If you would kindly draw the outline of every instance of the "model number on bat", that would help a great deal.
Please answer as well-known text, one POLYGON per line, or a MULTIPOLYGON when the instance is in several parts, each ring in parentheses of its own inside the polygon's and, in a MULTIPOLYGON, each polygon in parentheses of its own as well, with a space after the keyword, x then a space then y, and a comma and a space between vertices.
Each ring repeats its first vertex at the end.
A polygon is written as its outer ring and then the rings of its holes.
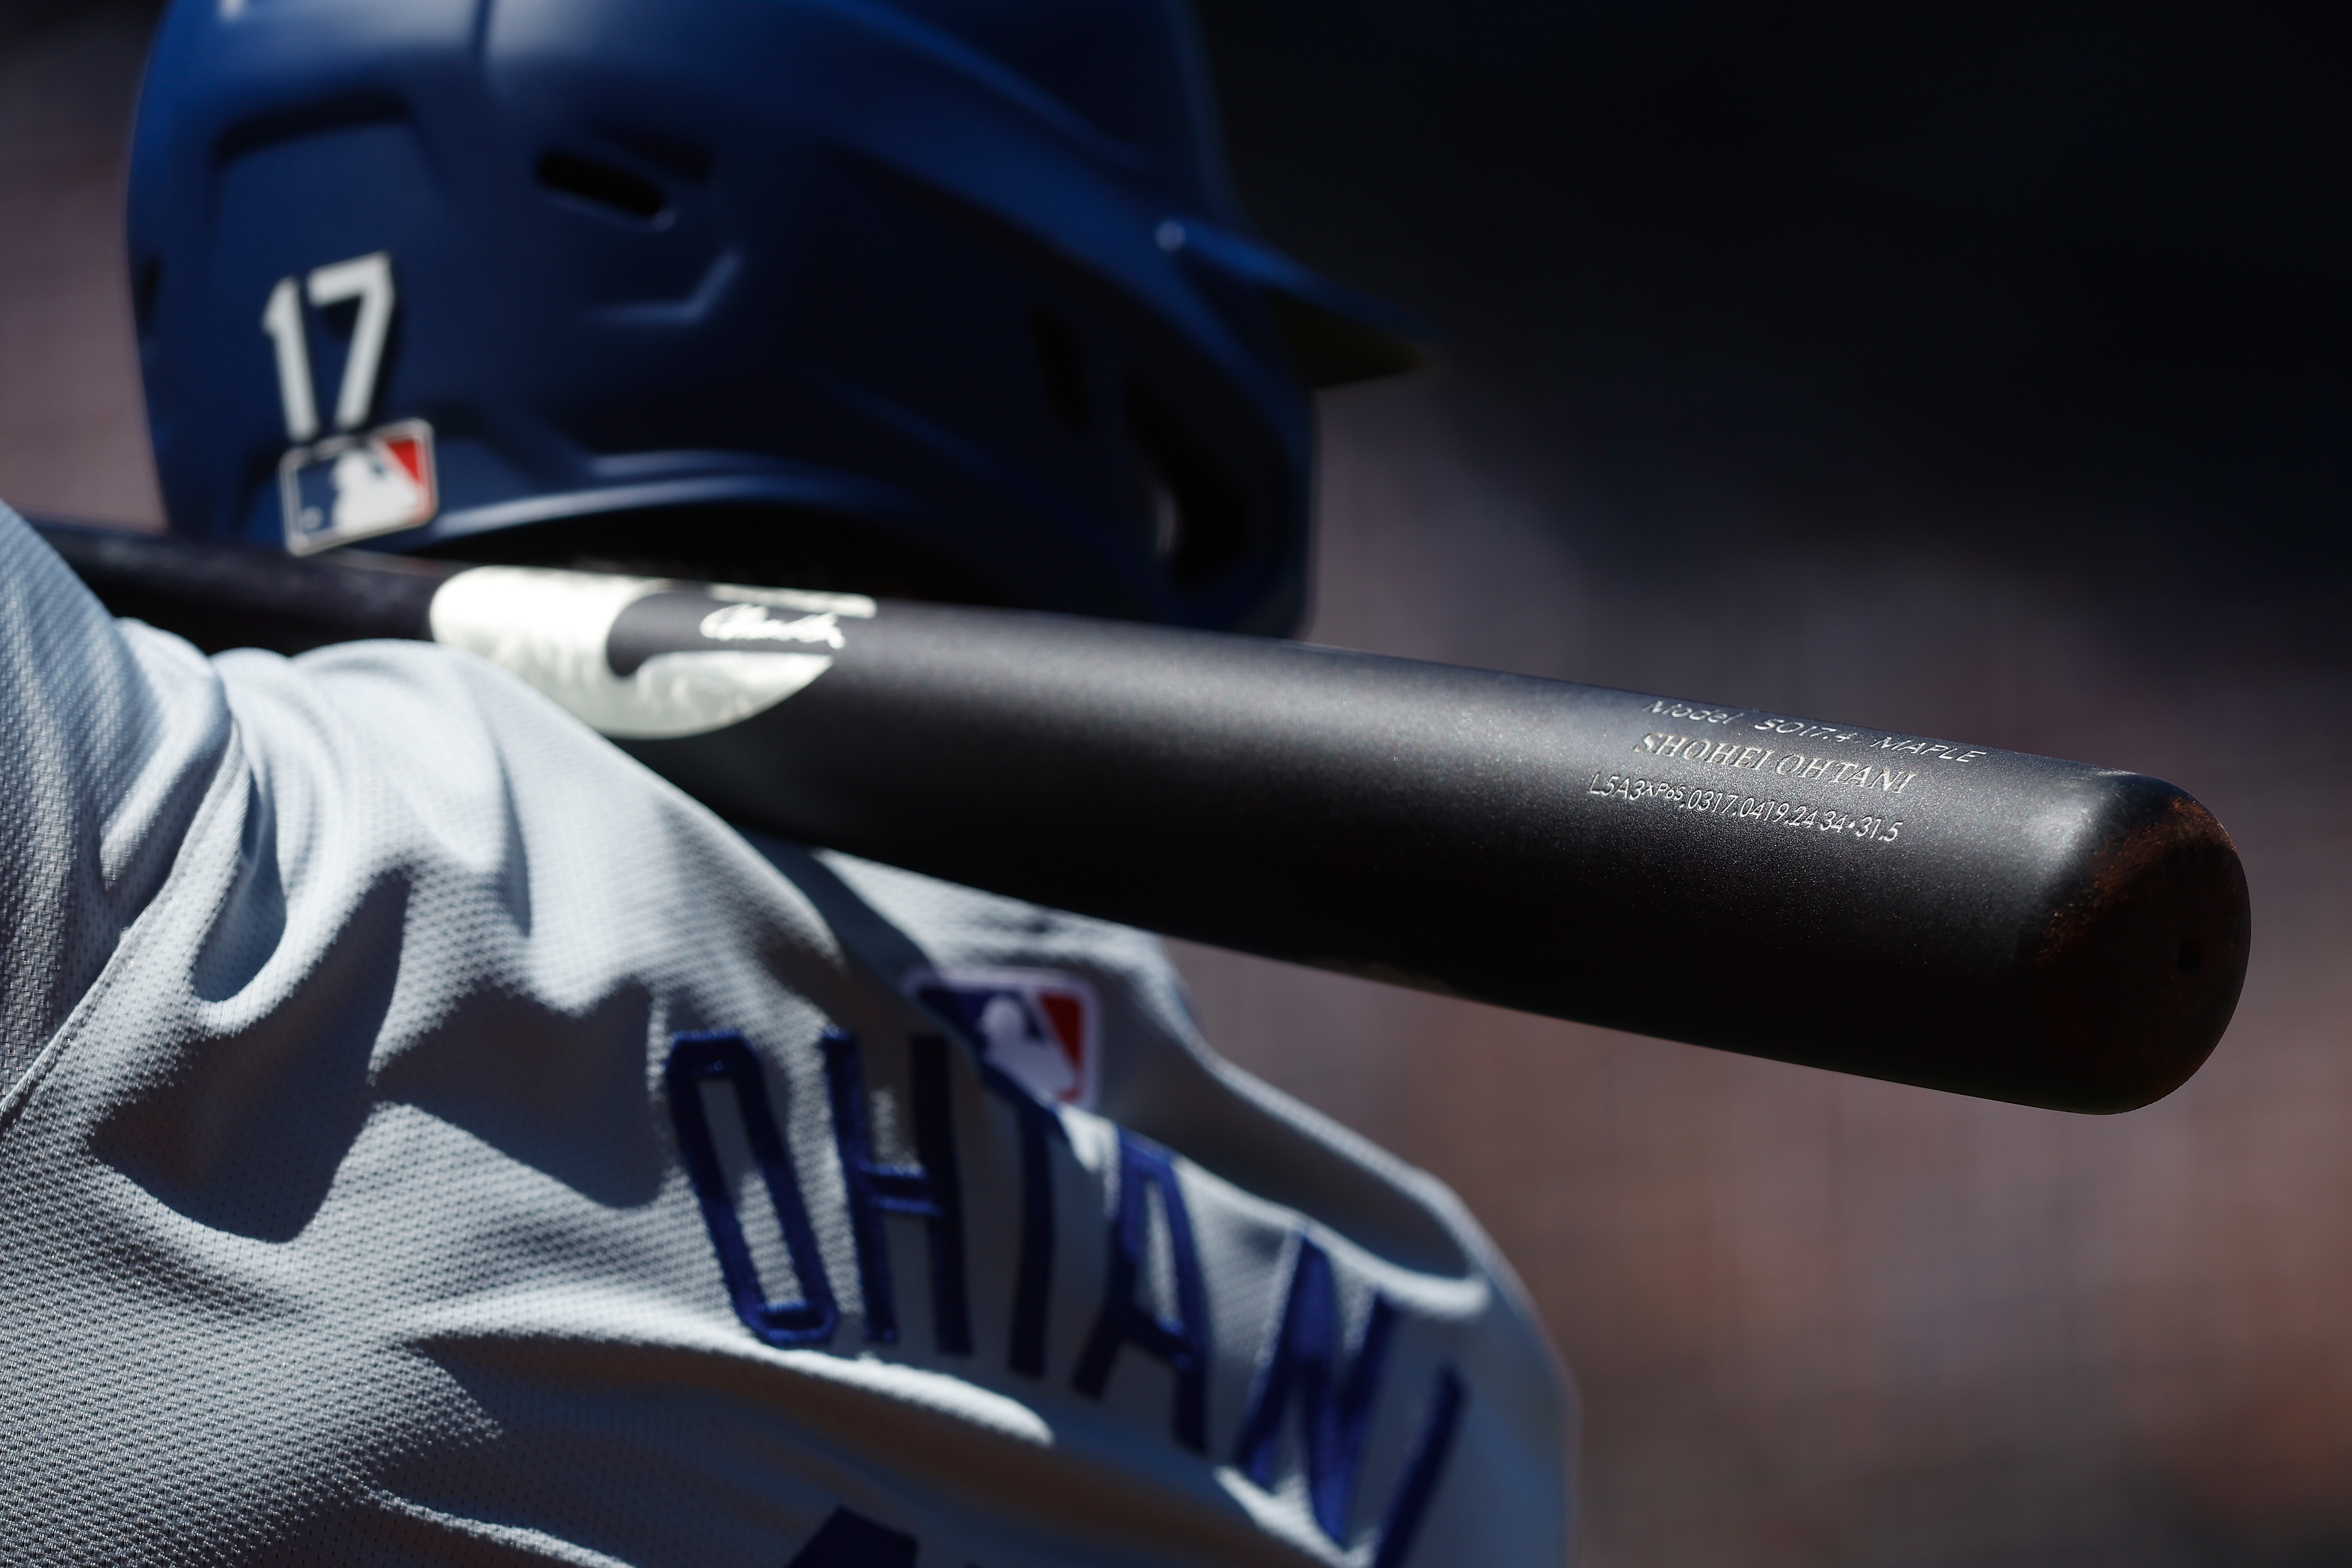
POLYGON ((1649 713, 1713 724, 1726 724, 1744 715, 1742 710, 1711 708, 1669 700, 1658 700, 1644 710, 1649 713))
POLYGON ((1595 773, 1585 794, 1631 805, 1654 802, 1673 809, 1761 826, 1850 837, 1858 841, 1891 844, 1898 840, 1904 823, 1876 815, 1855 815, 1799 802, 1770 799, 1627 776, 1595 773))

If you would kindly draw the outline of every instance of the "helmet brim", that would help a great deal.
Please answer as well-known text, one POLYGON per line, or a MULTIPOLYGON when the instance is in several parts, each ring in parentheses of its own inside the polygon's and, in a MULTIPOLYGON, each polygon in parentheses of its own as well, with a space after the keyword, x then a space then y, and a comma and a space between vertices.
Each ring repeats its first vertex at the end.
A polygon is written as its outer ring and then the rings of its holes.
POLYGON ((1425 322, 1405 310, 1325 279, 1274 248, 1232 230, 1188 221, 1169 237, 1186 258, 1255 289, 1265 299, 1284 342, 1308 384, 1319 390, 1412 373, 1433 363, 1433 332, 1425 322))

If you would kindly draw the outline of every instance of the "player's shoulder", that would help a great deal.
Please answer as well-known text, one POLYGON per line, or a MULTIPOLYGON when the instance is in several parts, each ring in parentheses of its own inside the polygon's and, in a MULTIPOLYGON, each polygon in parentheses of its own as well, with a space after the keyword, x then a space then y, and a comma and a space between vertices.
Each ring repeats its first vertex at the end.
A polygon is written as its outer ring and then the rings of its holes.
POLYGON ((585 724, 512 675, 473 654, 423 641, 372 640, 331 645, 291 658, 253 649, 236 649, 215 656, 213 663, 242 720, 265 725, 270 733, 330 725, 391 750, 421 768, 446 770, 467 759, 446 748, 477 741, 508 753, 554 751, 622 758, 585 724))
POLYGON ((1045 1097, 1095 1111, 1159 1142, 1261 1198, 1288 1206, 1395 1264, 1447 1274, 1508 1270, 1466 1210, 1443 1184, 1222 1057, 1203 1034, 1180 974, 1159 939, 1136 929, 961 886, 850 856, 754 838, 753 843, 817 904, 839 938, 908 997, 966 1037, 983 1057, 1045 1097))
POLYGON ((340 832, 363 838, 392 833, 424 853, 473 837, 517 837, 538 858, 556 854, 602 866, 609 876, 663 881, 657 851, 688 854, 679 839, 693 839, 720 853, 733 837, 706 812, 545 696, 482 658, 428 643, 383 640, 335 645, 289 658, 257 650, 233 650, 212 660, 250 763, 281 808, 310 804, 340 832), (633 846, 629 856, 611 854, 618 842, 633 846))
POLYGON ((1133 929, 984 891, 869 860, 750 833, 744 835, 778 872, 817 907, 844 948, 868 973, 971 1042, 985 1061, 1051 1102, 1095 1111, 1118 1089, 1119 1066, 1181 1038, 1192 1029, 1181 981, 1157 940, 1133 929))

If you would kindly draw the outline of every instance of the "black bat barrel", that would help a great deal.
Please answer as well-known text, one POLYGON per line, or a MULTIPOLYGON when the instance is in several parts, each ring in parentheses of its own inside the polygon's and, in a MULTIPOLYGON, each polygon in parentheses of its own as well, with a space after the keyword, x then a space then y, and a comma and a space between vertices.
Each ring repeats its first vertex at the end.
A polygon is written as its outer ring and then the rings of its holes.
POLYGON ((1012 612, 479 567, 436 588, 425 630, 508 664, 731 820, 975 886, 1209 943, 1566 1019, 2053 1110, 2115 1111, 2147 1104, 2185 1081, 2220 1040, 2240 993, 2251 933, 2244 877, 2226 833, 2194 798, 2148 776, 1852 725, 1269 640, 1012 612))

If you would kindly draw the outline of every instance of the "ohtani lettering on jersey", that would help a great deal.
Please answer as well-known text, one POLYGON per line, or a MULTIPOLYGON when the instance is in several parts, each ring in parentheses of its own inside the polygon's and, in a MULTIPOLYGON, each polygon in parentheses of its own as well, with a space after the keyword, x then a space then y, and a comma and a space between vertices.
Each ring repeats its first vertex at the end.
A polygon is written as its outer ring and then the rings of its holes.
MULTIPOLYGON (((759 1340, 781 1349, 828 1343, 840 1316, 759 1058, 739 1032, 678 1034, 665 1069, 665 1088, 684 1163, 737 1316, 759 1340), (705 1098, 715 1088, 730 1094, 801 1297, 771 1300, 719 1156, 705 1098)), ((1272 1489, 1286 1419, 1295 1412, 1310 1509, 1318 1528, 1344 1548, 1399 1313, 1375 1292, 1350 1354, 1330 1257, 1303 1231, 1295 1237, 1290 1279, 1240 1422, 1232 1468, 1261 1489, 1272 1489)), ((935 1347, 942 1355, 973 1354, 964 1256, 962 1181, 955 1145, 946 1038, 921 1035, 908 1045, 914 1165, 884 1164, 874 1154, 859 1046, 849 1033, 829 1028, 821 1038, 831 1121, 846 1195, 868 1343, 895 1344, 900 1333, 885 1224, 892 1215, 926 1225, 935 1347)), ((1182 1449, 1207 1456, 1211 1342, 1206 1286, 1174 1156, 1157 1143, 1118 1130, 1118 1184, 1103 1294, 1069 1383, 1081 1395, 1102 1398, 1119 1355, 1130 1350, 1166 1364, 1173 1379, 1171 1439, 1182 1449), (1165 1317, 1143 1295, 1154 1231, 1167 1242, 1174 1316, 1165 1317)), ((1058 1109, 982 1058, 982 1086, 1014 1111, 1021 1152, 1022 1216, 1006 1364, 1017 1375, 1043 1378, 1055 1253, 1054 1146, 1070 1147, 1058 1109)), ((1381 1513, 1370 1568, 1402 1568, 1443 1473, 1467 1394, 1449 1366, 1438 1371, 1415 1437, 1381 1513)), ((834 1562, 835 1536, 877 1530, 869 1521, 839 1512, 810 1543, 811 1563, 834 1562)), ((914 1562, 912 1538, 903 1541, 901 1562, 914 1562)))

